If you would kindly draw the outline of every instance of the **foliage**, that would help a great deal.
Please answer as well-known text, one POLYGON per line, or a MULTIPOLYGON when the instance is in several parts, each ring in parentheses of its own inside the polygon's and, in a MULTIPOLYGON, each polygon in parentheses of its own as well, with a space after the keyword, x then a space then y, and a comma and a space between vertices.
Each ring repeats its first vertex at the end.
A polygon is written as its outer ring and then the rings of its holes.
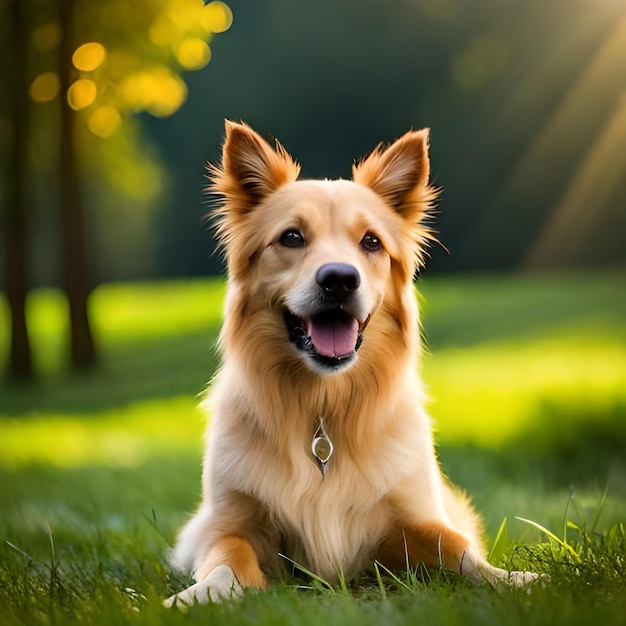
POLYGON ((229 29, 233 17, 226 4, 218 1, 205 5, 199 0, 144 0, 131 6, 123 0, 108 0, 108 2, 88 5, 79 16, 78 30, 81 40, 72 57, 78 75, 67 95, 73 108, 80 111, 84 122, 82 137, 85 155, 93 160, 97 176, 105 176, 109 185, 126 196, 152 203, 163 191, 159 181, 163 173, 154 169, 154 160, 138 160, 138 124, 131 114, 145 111, 157 117, 168 117, 180 109, 187 97, 187 86, 182 77, 183 72, 202 69, 210 60, 211 50, 208 43, 215 34, 229 29), (111 138, 106 143, 97 140, 111 138))
MULTIPOLYGON (((54 172, 58 137, 57 111, 60 98, 66 99, 78 114, 75 126, 83 186, 87 199, 90 238, 94 241, 92 262, 96 270, 95 281, 105 271, 120 276, 131 274, 128 257, 135 254, 132 271, 146 271, 153 261, 155 228, 162 202, 168 191, 169 175, 163 167, 161 157, 143 132, 139 115, 144 112, 160 118, 173 115, 186 101, 189 90, 182 74, 202 69, 211 60, 211 46, 215 35, 228 29, 232 22, 232 13, 226 4, 217 0, 204 5, 202 0, 141 0, 132 3, 122 0, 75 3, 72 67, 72 82, 66 94, 61 94, 56 53, 62 34, 52 0, 48 0, 33 10, 30 38, 30 96, 33 102, 30 150, 33 168, 41 184, 36 186, 37 211, 47 222, 51 207, 48 189, 57 185, 54 172)), ((56 263, 40 265, 42 258, 37 253, 34 265, 36 273, 48 281, 57 280, 56 263)), ((53 243, 45 233, 37 233, 44 250, 53 249, 53 243)))
POLYGON ((233 15, 226 3, 216 0, 205 5, 202 0, 140 0, 130 3, 120 0, 81 2, 74 0, 46 0, 42 2, 7 0, 0 7, 12 37, 3 39, 6 56, 15 56, 11 69, 2 73, 1 90, 12 97, 0 100, 0 132, 7 140, 1 158, 5 191, 1 200, 6 290, 9 301, 11 338, 7 370, 16 377, 32 377, 31 343, 25 316, 25 297, 31 285, 31 257, 43 262, 51 280, 60 278, 67 298, 70 323, 69 341, 72 366, 83 370, 97 363, 97 351, 86 308, 87 295, 95 282, 89 257, 100 247, 113 266, 129 267, 121 251, 141 245, 144 268, 150 266, 154 210, 167 182, 155 157, 141 145, 139 127, 133 115, 143 111, 166 118, 180 108, 188 94, 181 72, 200 69, 209 62, 211 53, 207 40, 230 27, 233 15), (36 246, 37 255, 31 255, 33 215, 43 212, 60 236, 60 250, 41 256, 40 250, 55 247, 46 232, 43 245, 36 246), (86 222, 92 222, 90 230, 102 246, 88 246, 86 222), (103 242, 115 237, 114 253, 103 242), (33 111, 28 105, 25 88, 28 82, 33 111), (126 229, 117 227, 127 212, 126 229), (26 179, 37 181, 32 192, 26 179), (85 218, 84 204, 88 204, 90 219, 85 218))
POLYGON ((122 0, 109 0, 76 4, 75 28, 76 47, 72 56, 75 79, 66 94, 59 94, 59 81, 53 59, 49 53, 57 47, 61 36, 60 27, 52 14, 46 20, 43 14, 33 28, 32 39, 36 64, 41 72, 31 82, 30 93, 32 100, 41 103, 51 102, 59 96, 67 99, 74 110, 80 111, 86 127, 93 136, 105 139, 111 137, 128 118, 128 113, 146 111, 158 117, 166 117, 177 111, 186 99, 187 87, 179 74, 185 71, 202 69, 211 59, 209 43, 214 34, 224 32, 232 24, 232 14, 226 3, 215 1, 205 6, 201 0, 140 0, 130 5, 122 0))

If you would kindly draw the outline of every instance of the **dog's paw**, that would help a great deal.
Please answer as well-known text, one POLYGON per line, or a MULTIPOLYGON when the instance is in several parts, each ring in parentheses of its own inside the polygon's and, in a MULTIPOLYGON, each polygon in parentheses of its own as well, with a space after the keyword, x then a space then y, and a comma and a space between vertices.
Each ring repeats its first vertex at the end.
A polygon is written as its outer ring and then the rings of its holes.
POLYGON ((525 588, 543 581, 545 582, 548 578, 547 574, 542 574, 526 571, 509 571, 494 567, 490 567, 487 573, 483 571, 483 575, 486 581, 493 586, 503 586, 525 588))
POLYGON ((217 603, 236 598, 243 593, 243 589, 237 580, 231 568, 226 565, 220 565, 211 571, 207 577, 191 586, 183 591, 171 596, 163 602, 164 606, 169 608, 174 606, 184 611, 190 606, 196 603, 205 604, 210 602, 217 603))
POLYGON ((523 571, 514 571, 506 572, 505 570, 506 578, 505 582, 512 586, 516 586, 521 587, 536 583, 546 579, 547 575, 533 572, 523 571))
POLYGON ((506 585, 513 587, 524 587, 545 579, 546 575, 532 572, 522 571, 509 571, 499 568, 493 566, 481 558, 476 556, 473 552, 467 551, 463 556, 461 563, 460 570, 461 574, 467 577, 476 585, 480 585, 487 583, 493 586, 506 585))

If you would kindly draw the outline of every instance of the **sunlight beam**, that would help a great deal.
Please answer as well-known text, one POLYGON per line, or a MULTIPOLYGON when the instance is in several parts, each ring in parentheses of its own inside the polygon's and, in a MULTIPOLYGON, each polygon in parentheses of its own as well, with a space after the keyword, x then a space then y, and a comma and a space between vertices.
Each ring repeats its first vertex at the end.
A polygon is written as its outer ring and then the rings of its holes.
POLYGON ((593 227, 611 207, 608 201, 614 189, 621 183, 626 172, 626 90, 619 99, 614 111, 603 131, 590 148, 585 158, 575 173, 570 184, 561 197, 523 262, 524 269, 566 266, 575 260, 577 252, 588 243, 588 239, 593 227))

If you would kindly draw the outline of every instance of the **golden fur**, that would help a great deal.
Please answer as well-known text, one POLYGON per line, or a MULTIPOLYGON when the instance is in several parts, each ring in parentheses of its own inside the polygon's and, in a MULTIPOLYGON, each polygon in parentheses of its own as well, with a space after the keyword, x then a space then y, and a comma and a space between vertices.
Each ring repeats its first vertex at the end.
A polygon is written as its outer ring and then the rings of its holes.
MULTIPOLYGON (((281 554, 332 582, 340 574, 349 578, 379 562, 393 568, 422 563, 462 572, 476 582, 504 579, 511 575, 488 565, 484 557, 480 520, 465 498, 445 481, 438 466, 418 368, 420 334, 413 278, 422 261, 430 234, 423 221, 436 196, 429 184, 428 130, 409 132, 385 149, 380 147, 353 168, 353 181, 297 180, 299 168, 278 142, 275 150, 248 126, 228 122, 221 166, 212 168, 213 191, 221 196, 217 232, 225 253, 229 276, 221 344, 223 363, 205 403, 210 416, 204 465, 202 506, 180 533, 174 556, 178 565, 194 572, 197 584, 169 599, 168 603, 219 600, 246 587, 264 587, 287 563, 281 554), (324 477, 312 456, 310 444, 322 418, 335 450, 324 477), (331 299, 333 322, 318 322, 316 306, 331 299), (303 335, 304 349, 291 337, 290 332, 303 335), (353 347, 357 323, 363 344, 353 347), (323 267, 332 273, 331 283, 324 283, 323 267), (290 330, 286 321, 291 313, 296 328, 290 330)), ((529 580, 532 575, 513 573, 516 581, 529 580)))

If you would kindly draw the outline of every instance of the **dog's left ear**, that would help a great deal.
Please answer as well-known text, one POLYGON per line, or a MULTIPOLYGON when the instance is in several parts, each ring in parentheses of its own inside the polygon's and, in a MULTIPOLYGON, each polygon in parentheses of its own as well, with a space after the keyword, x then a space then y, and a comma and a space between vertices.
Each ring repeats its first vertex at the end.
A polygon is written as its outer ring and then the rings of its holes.
POLYGON ((419 221, 427 210, 435 195, 434 191, 428 187, 429 169, 428 145, 429 129, 423 129, 418 131, 410 131, 386 148, 377 148, 361 162, 353 166, 353 180, 370 188, 383 198, 388 205, 408 220, 419 221))

